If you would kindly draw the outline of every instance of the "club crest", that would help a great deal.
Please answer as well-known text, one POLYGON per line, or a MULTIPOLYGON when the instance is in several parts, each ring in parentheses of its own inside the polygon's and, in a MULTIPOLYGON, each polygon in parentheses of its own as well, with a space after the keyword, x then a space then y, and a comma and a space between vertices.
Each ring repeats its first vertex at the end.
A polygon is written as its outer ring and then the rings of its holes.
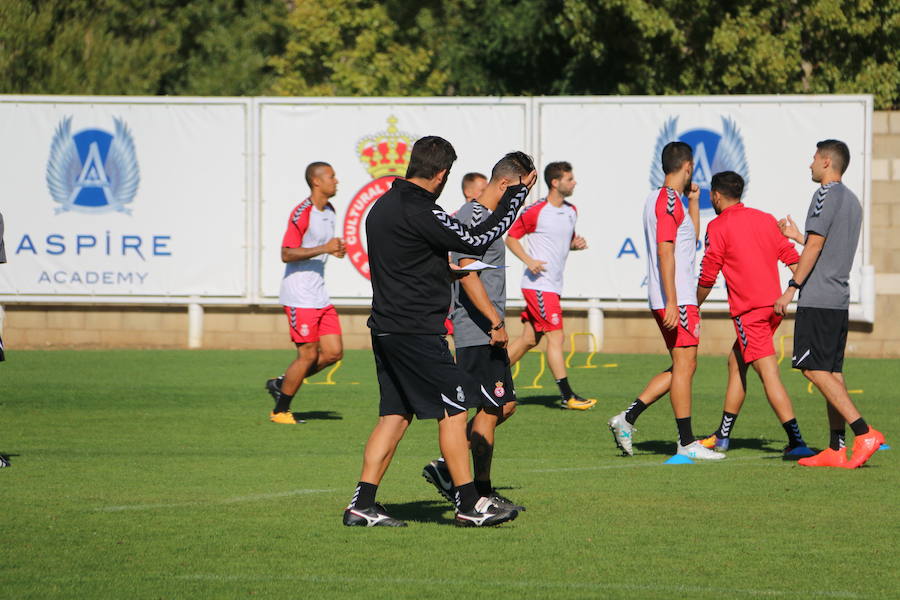
POLYGON ((502 381, 497 381, 495 384, 494 395, 499 398, 502 398, 505 394, 504 385, 502 381))
POLYGON ((71 211, 94 213, 116 211, 131 214, 127 206, 132 202, 137 192, 140 181, 140 175, 133 137, 123 120, 114 117, 114 134, 98 129, 87 129, 71 134, 72 116, 61 119, 52 141, 47 165, 46 180, 51 197, 58 205, 56 213, 71 211))
POLYGON ((678 117, 671 117, 664 123, 657 137, 651 164, 649 182, 652 189, 662 187, 664 182, 664 174, 660 163, 663 147, 671 141, 681 141, 690 145, 694 154, 694 168, 693 181, 700 186, 700 211, 712 210, 710 191, 711 178, 714 174, 725 171, 734 171, 743 177, 745 184, 745 193, 749 186, 750 178, 743 137, 734 120, 723 115, 721 132, 702 128, 692 129, 679 134, 677 129, 678 117))

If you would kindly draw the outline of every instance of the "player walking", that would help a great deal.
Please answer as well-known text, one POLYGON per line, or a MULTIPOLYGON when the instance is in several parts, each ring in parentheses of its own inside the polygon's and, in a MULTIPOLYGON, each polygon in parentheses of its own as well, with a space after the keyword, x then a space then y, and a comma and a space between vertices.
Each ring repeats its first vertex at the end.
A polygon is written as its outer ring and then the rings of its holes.
POLYGON ((792 365, 817 387, 826 400, 831 436, 829 448, 816 455, 799 461, 802 466, 824 466, 856 468, 868 461, 884 442, 884 435, 867 424, 848 395, 842 371, 848 327, 849 290, 848 279, 858 244, 862 220, 862 208, 855 194, 840 181, 850 162, 850 153, 846 144, 837 140, 825 140, 818 143, 810 168, 813 181, 821 186, 813 195, 807 215, 805 241, 790 218, 780 223, 786 236, 805 245, 793 277, 784 293, 775 303, 775 312, 783 316, 796 291, 800 290, 794 332, 794 350, 792 365), (845 443, 845 423, 849 423, 855 437, 852 456, 847 459, 845 443))
POLYGON ((298 423, 290 409, 292 399, 306 378, 341 359, 343 353, 340 320, 324 286, 324 267, 329 254, 343 259, 346 247, 340 238, 334 237, 335 211, 329 200, 336 194, 338 181, 332 166, 323 162, 314 162, 306 167, 305 176, 311 195, 292 210, 282 244, 281 255, 285 270, 281 285, 280 300, 288 319, 291 338, 297 348, 297 355, 281 377, 267 380, 265 387, 275 401, 275 406, 269 417, 272 422, 283 424, 298 423))
POLYGON ((596 399, 586 399, 575 393, 569 384, 563 355, 564 335, 560 296, 562 292, 564 266, 570 250, 583 250, 587 248, 586 240, 575 233, 577 214, 575 206, 566 200, 573 194, 576 185, 572 165, 567 162, 554 162, 547 165, 544 172, 544 178, 549 190, 547 197, 536 202, 525 210, 510 230, 506 243, 509 248, 526 266, 521 285, 527 308, 521 315, 524 325, 522 335, 510 344, 508 351, 511 364, 515 364, 546 335, 547 339, 547 360, 560 391, 562 409, 587 410, 596 405, 596 399), (520 240, 528 234, 528 252, 520 240))
POLYGON ((693 459, 722 459, 726 456, 704 447, 693 436, 691 420, 691 391, 700 333, 700 316, 698 311, 694 265, 699 225, 699 187, 691 182, 694 164, 691 146, 682 142, 670 142, 662 150, 661 161, 665 176, 664 187, 651 193, 645 204, 643 218, 648 257, 648 291, 650 307, 672 359, 672 367, 654 377, 642 393, 628 409, 610 419, 608 424, 617 445, 625 455, 632 455, 632 436, 636 419, 644 409, 669 391, 679 437, 677 453, 693 459), (688 190, 688 215, 685 215, 681 195, 688 190))
MULTIPOLYGON (((482 392, 477 398, 480 404, 474 417, 468 422, 468 433, 474 466, 475 487, 479 496, 488 497, 494 505, 520 511, 525 509, 497 493, 491 482, 491 468, 496 428, 515 412, 516 398, 506 348, 508 337, 504 326, 506 296, 505 247, 502 239, 497 238, 482 256, 456 252, 451 253, 451 262, 464 267, 478 260, 500 268, 464 275, 454 286, 454 310, 452 314, 457 364, 480 384, 482 392)), ((493 213, 509 187, 516 184, 534 170, 532 158, 521 152, 510 152, 493 167, 490 181, 477 200, 468 201, 456 212, 456 218, 465 225, 476 226, 493 213)), ((452 483, 445 461, 441 457, 425 466, 422 474, 446 498, 452 501, 452 483)))
POLYGON ((788 436, 788 444, 784 450, 785 458, 793 459, 813 456, 812 452, 803 441, 790 398, 781 380, 772 337, 783 319, 774 313, 774 302, 781 290, 777 264, 779 260, 794 271, 799 258, 793 244, 781 234, 775 218, 769 214, 746 206, 741 201, 745 181, 736 173, 727 171, 715 174, 711 181, 712 204, 717 215, 706 227, 706 246, 697 289, 698 305, 702 304, 710 293, 720 271, 724 274, 728 295, 729 306, 737 337, 728 360, 728 384, 722 418, 718 430, 700 443, 723 453, 728 450, 730 437, 746 394, 746 375, 749 364, 758 373, 769 402, 788 436))
POLYGON ((517 185, 509 186, 494 212, 473 228, 448 215, 436 203, 457 154, 448 141, 432 135, 419 139, 412 148, 406 179, 395 179, 391 189, 375 203, 367 219, 366 226, 373 293, 372 312, 369 322, 380 393, 379 420, 366 444, 361 477, 349 506, 344 510, 343 523, 349 526, 405 526, 405 522, 392 518, 375 500, 377 488, 414 414, 420 419, 437 419, 439 444, 454 485, 453 496, 457 506, 456 523, 465 526, 489 526, 515 519, 519 512, 495 507, 487 497, 479 497, 470 471, 465 408, 476 405, 475 398, 484 392, 454 361, 444 337, 443 323, 451 298, 448 250, 480 256, 511 226, 536 176, 533 171, 517 185))

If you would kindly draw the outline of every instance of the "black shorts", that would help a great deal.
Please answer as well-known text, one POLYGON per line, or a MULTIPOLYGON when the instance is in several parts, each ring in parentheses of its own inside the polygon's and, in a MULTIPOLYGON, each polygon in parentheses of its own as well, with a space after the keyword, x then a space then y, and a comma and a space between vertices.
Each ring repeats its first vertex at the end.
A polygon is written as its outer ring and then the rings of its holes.
POLYGON ((794 346, 792 362, 792 368, 840 373, 842 370, 849 323, 848 310, 805 307, 797 308, 794 330, 794 346))
POLYGON ((499 407, 507 403, 516 401, 516 397, 507 350, 496 346, 486 345, 456 348, 457 364, 481 386, 480 406, 487 407, 499 407))
POLYGON ((445 414, 451 416, 481 405, 477 397, 481 395, 480 386, 457 366, 444 337, 440 335, 382 334, 372 331, 372 344, 381 396, 379 410, 380 416, 415 414, 418 419, 444 418, 445 414))

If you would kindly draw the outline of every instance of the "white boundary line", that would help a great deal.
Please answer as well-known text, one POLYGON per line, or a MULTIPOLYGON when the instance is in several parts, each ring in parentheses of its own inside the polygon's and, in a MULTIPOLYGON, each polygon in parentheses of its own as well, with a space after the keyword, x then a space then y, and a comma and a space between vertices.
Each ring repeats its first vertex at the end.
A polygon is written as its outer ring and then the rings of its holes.
MULTIPOLYGON (((601 470, 651 467, 674 466, 672 465, 667 465, 663 462, 645 462, 630 462, 626 464, 601 465, 582 467, 568 467, 554 468, 532 469, 523 471, 529 473, 546 473, 601 470)), ((698 460, 693 464, 729 464, 738 461, 754 461, 767 460, 774 461, 774 464, 782 466, 793 466, 795 462, 779 460, 777 455, 773 454, 771 458, 767 457, 749 457, 727 458, 723 461, 698 460)))
POLYGON ((220 500, 190 501, 185 502, 129 505, 98 507, 93 510, 100 512, 111 512, 145 510, 188 507, 211 505, 223 505, 264 500, 319 493, 328 493, 338 491, 333 489, 300 489, 291 491, 263 494, 258 494, 228 498, 220 500))

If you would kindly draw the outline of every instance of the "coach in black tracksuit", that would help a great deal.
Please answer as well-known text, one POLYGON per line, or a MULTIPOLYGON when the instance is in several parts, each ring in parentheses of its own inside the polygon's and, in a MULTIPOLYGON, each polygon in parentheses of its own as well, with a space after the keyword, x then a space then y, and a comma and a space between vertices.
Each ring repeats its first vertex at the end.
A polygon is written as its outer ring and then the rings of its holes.
POLYGON ((519 185, 510 187, 491 216, 476 227, 467 226, 448 215, 436 204, 456 155, 450 143, 434 135, 419 139, 412 148, 406 179, 396 179, 391 189, 375 203, 367 218, 366 229, 373 298, 370 328, 381 397, 380 418, 366 445, 362 474, 354 496, 344 515, 344 525, 381 526, 405 526, 404 522, 391 518, 375 500, 375 492, 414 413, 420 419, 439 419, 439 443, 457 490, 457 523, 464 525, 493 525, 516 517, 515 511, 498 511, 478 498, 469 465, 466 425, 467 397, 481 392, 478 386, 456 366, 445 339, 444 321, 451 298, 451 271, 448 262, 448 251, 480 255, 511 226, 537 174, 532 173, 519 185))

